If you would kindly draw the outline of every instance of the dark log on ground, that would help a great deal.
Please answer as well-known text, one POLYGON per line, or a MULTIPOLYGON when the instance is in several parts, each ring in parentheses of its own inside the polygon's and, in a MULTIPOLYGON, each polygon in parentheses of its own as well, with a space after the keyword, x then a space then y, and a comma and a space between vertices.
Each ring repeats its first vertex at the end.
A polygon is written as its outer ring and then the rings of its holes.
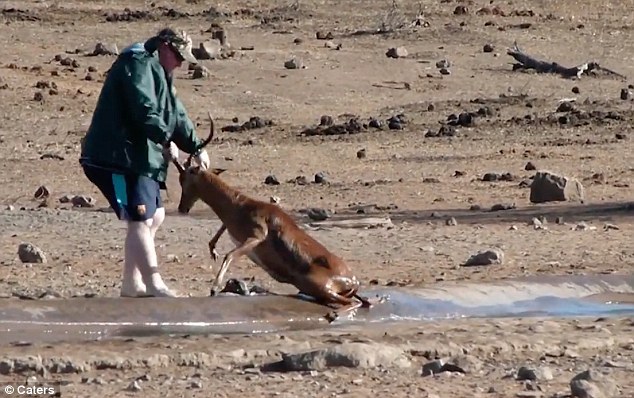
POLYGON ((596 75, 596 72, 602 72, 606 74, 616 76, 622 79, 626 79, 626 77, 614 71, 602 67, 596 62, 589 62, 573 67, 566 67, 554 62, 543 61, 535 58, 525 53, 518 47, 516 42, 513 47, 507 50, 507 54, 514 58, 518 63, 513 64, 513 70, 524 70, 533 69, 540 73, 551 73, 558 74, 566 78, 576 78, 580 79, 582 75, 596 75))

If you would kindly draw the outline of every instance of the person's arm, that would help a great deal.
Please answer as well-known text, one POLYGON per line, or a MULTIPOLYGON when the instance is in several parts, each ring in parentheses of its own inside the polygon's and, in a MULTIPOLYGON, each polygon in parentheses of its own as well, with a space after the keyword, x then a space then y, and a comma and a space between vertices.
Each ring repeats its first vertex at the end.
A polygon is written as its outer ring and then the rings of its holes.
POLYGON ((177 96, 175 99, 176 108, 175 109, 177 121, 174 133, 171 140, 178 146, 178 148, 189 154, 191 154, 197 150, 202 141, 196 134, 195 127, 188 115, 183 104, 177 96))
POLYGON ((131 62, 125 68, 123 82, 126 103, 133 122, 148 139, 158 144, 165 144, 170 135, 163 120, 159 109, 156 91, 156 84, 152 68, 150 63, 136 62, 131 62))

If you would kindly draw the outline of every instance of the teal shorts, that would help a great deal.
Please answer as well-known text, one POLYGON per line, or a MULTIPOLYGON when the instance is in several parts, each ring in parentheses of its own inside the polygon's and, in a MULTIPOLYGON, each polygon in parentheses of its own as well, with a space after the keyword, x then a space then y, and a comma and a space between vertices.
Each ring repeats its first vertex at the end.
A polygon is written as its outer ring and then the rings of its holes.
POLYGON ((158 182, 148 177, 126 174, 121 174, 105 169, 93 166, 83 165, 84 172, 87 178, 98 188, 108 201, 120 220, 139 221, 144 221, 152 218, 158 208, 163 207, 160 191, 161 187, 158 182))

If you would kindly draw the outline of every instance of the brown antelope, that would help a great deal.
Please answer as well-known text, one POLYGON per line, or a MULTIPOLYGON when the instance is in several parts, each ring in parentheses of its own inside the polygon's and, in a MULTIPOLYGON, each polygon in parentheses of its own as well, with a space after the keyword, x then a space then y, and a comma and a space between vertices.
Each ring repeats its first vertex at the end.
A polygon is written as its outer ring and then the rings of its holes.
MULTIPOLYGON (((178 209, 180 213, 187 214, 198 200, 205 202, 221 220, 222 225, 209 242, 210 255, 216 262, 219 256, 216 250, 217 242, 226 231, 237 246, 226 254, 212 286, 212 294, 216 294, 220 289, 225 274, 232 261, 245 255, 278 282, 291 284, 298 288, 301 293, 312 297, 319 303, 337 309, 326 317, 331 321, 340 314, 362 307, 371 307, 373 302, 357 294, 360 284, 347 265, 341 258, 331 252, 297 225, 294 220, 277 205, 251 198, 225 183, 219 176, 225 169, 216 168, 204 170, 197 166, 191 166, 191 155, 183 165, 176 159, 171 159, 179 173, 179 180, 182 191, 178 209)), ((210 135, 203 143, 203 147, 213 140, 214 132, 214 123, 210 113, 210 135)))

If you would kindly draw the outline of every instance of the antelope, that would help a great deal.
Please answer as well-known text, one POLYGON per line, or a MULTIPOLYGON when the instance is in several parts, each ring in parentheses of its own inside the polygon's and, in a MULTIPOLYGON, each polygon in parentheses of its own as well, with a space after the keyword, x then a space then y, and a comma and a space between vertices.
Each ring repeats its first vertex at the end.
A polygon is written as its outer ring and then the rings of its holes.
MULTIPOLYGON (((213 261, 218 261, 219 255, 215 246, 226 231, 236 246, 225 255, 212 286, 211 295, 215 295, 221 287, 225 275, 231 263, 242 256, 246 256, 278 282, 293 285, 302 293, 315 299, 317 303, 327 306, 334 310, 326 315, 326 319, 331 322, 341 314, 361 308, 371 308, 374 302, 358 295, 360 283, 343 259, 334 254, 297 225, 295 221, 277 204, 263 201, 247 196, 221 179, 220 175, 227 169, 211 168, 205 170, 191 164, 192 154, 183 165, 176 159, 170 159, 179 173, 179 182, 182 190, 178 208, 179 213, 187 215, 195 203, 200 200, 207 204, 221 221, 221 226, 208 243, 209 252, 213 261)), ((201 143, 202 148, 211 142, 214 136, 214 124, 212 116, 208 113, 210 124, 209 136, 201 143)))

